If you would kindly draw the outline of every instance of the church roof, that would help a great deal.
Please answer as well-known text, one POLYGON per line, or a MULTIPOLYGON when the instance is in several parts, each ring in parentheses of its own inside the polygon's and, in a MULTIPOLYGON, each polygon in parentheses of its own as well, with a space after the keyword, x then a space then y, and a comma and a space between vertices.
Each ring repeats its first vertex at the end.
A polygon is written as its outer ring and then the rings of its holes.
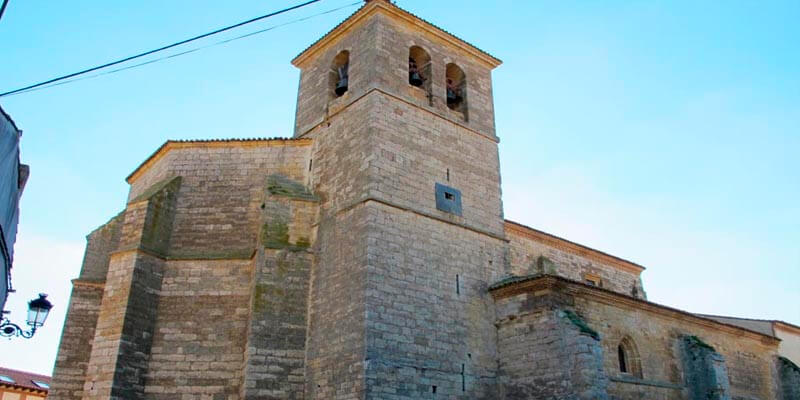
POLYGON ((261 144, 274 145, 305 145, 311 143, 311 139, 299 138, 270 137, 272 138, 240 138, 218 139, 175 140, 168 140, 153 153, 144 161, 126 178, 126 182, 131 183, 154 163, 173 148, 194 147, 221 147, 235 145, 257 145, 261 144))
POLYGON ((795 325, 781 320, 776 320, 758 319, 727 316, 704 314, 698 314, 697 315, 706 318, 712 319, 731 324, 744 327, 753 330, 757 330, 771 335, 776 336, 773 327, 775 325, 782 326, 794 331, 800 332, 800 326, 795 325))
POLYGON ((16 389, 26 389, 31 391, 48 393, 51 378, 49 376, 0 367, 0 385, 5 386, 12 387, 16 389))
POLYGON ((610 254, 569 240, 510 220, 505 220, 506 231, 512 230, 525 235, 534 240, 545 243, 563 251, 584 257, 634 273, 638 274, 647 269, 643 266, 633 262, 610 254))
POLYGON ((531 274, 533 275, 507 277, 489 286, 488 291, 501 298, 506 297, 533 290, 538 290, 542 287, 558 287, 576 293, 585 293, 605 300, 607 304, 625 304, 632 307, 665 315, 672 315, 699 324, 724 329, 730 332, 739 332, 767 339, 774 343, 781 340, 771 334, 747 327, 711 318, 709 316, 697 314, 619 293, 608 289, 591 285, 556 275, 548 274, 531 274))
POLYGON ((502 63, 501 60, 482 50, 442 28, 398 6, 387 0, 366 0, 364 5, 316 41, 310 45, 291 61, 293 65, 298 66, 310 56, 327 43, 333 40, 344 32, 350 27, 368 15, 379 10, 383 10, 391 14, 414 23, 421 28, 462 48, 473 54, 478 58, 483 60, 494 68, 502 63))

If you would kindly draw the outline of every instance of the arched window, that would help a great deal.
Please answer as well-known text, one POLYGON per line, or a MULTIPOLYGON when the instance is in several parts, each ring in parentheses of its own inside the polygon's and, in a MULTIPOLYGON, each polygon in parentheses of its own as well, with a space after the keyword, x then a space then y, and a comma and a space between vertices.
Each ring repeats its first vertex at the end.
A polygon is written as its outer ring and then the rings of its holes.
POLYGON ((409 84, 413 86, 422 88, 429 92, 430 88, 431 62, 429 54, 422 48, 418 46, 412 46, 409 50, 408 68, 409 84))
POLYGON ((343 50, 337 54, 332 63, 330 74, 330 89, 334 97, 340 97, 348 90, 349 78, 348 72, 349 66, 349 51, 343 50))
POLYGON ((461 112, 466 114, 467 106, 467 96, 466 77, 462 69, 454 63, 449 63, 446 67, 446 97, 447 105, 450 109, 461 112))
POLYGON ((638 350, 630 337, 627 336, 622 339, 617 347, 617 355, 619 371, 624 374, 628 374, 638 378, 642 378, 641 364, 638 350))

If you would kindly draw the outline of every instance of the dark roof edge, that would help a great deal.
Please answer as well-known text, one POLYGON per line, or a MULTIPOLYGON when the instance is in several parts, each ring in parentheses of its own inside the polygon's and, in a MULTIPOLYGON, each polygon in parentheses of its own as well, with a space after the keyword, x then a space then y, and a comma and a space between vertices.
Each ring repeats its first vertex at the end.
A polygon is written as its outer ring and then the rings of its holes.
POLYGON ((0 108, 0 112, 11 124, 18 133, 18 135, 21 131, 9 114, 5 112, 1 105, 0 108))
POLYGON ((737 317, 718 315, 708 314, 696 313, 694 314, 706 318, 723 318, 740 320, 760 322, 778 323, 786 325, 800 330, 800 326, 780 320, 759 319, 751 318, 737 317))
POLYGON ((644 270, 647 268, 639 264, 631 261, 593 248, 558 236, 517 222, 506 219, 504 221, 511 224, 516 225, 523 228, 531 230, 558 240, 563 241, 568 243, 585 249, 594 252, 604 255, 635 266, 644 270))
POLYGON ((679 309, 641 299, 615 292, 608 289, 597 287, 556 275, 546 274, 535 274, 518 277, 509 277, 490 285, 488 291, 490 292, 516 284, 541 279, 552 279, 594 291, 606 294, 637 303, 676 313, 693 318, 695 318, 754 334, 774 340, 781 341, 779 338, 743 327, 723 322, 679 309), (511 278, 520 278, 515 280, 511 278))

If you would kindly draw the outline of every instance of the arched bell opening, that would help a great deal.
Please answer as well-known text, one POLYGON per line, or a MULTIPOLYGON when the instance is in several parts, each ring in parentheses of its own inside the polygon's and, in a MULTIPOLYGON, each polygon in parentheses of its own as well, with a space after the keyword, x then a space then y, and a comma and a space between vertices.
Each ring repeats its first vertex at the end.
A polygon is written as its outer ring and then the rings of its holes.
POLYGON ((333 93, 333 97, 339 97, 348 91, 349 85, 349 75, 348 71, 349 67, 349 51, 343 50, 334 57, 329 75, 331 93, 333 93))
POLYGON ((409 85, 425 89, 428 93, 430 89, 431 63, 431 59, 427 51, 418 46, 413 46, 409 49, 408 70, 409 85))
POLYGON ((449 63, 446 67, 446 102, 448 107, 452 110, 461 112, 466 115, 467 105, 467 87, 465 74, 459 66, 453 63, 449 63))

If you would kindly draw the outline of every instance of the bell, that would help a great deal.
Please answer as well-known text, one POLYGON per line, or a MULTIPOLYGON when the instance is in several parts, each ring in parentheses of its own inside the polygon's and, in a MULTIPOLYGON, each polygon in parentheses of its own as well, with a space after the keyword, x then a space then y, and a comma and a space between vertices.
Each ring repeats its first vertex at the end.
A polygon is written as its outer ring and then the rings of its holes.
POLYGON ((418 72, 412 72, 409 77, 409 83, 414 86, 418 87, 422 86, 424 82, 423 78, 420 76, 418 72))
POLYGON ((335 92, 337 96, 342 96, 348 89, 348 79, 349 78, 345 77, 344 78, 340 78, 335 88, 335 92))
POLYGON ((452 90, 453 89, 448 89, 447 92, 447 104, 452 106, 453 105, 457 105, 460 101, 461 100, 456 91, 452 90))

